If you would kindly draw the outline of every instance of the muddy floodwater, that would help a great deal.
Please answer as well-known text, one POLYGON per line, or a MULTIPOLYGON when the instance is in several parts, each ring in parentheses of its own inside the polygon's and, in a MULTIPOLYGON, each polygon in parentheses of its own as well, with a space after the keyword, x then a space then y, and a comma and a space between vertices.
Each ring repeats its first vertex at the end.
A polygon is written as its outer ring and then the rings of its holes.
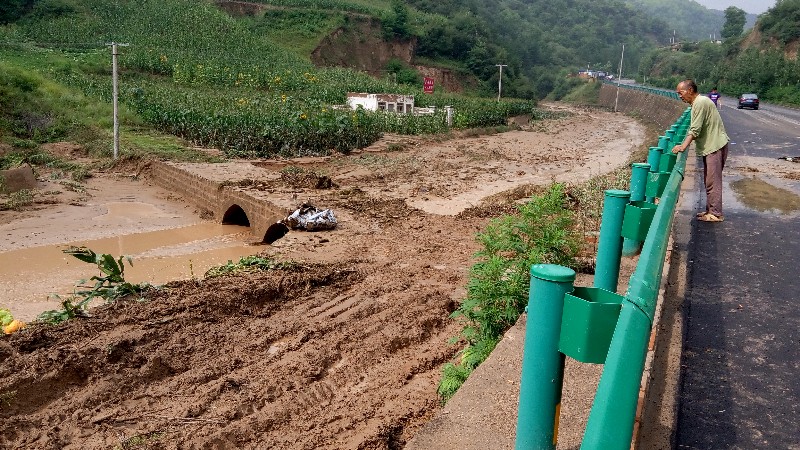
POLYGON ((738 201, 748 208, 758 211, 763 212, 775 210, 785 214, 793 213, 800 210, 800 197, 791 191, 774 186, 758 178, 754 178, 746 177, 730 183, 731 187, 735 193, 738 201))
POLYGON ((120 256, 131 257, 132 265, 125 258, 125 280, 134 283, 147 282, 156 285, 170 281, 202 277, 209 268, 259 252, 264 247, 256 245, 248 227, 222 224, 201 220, 193 206, 152 185, 123 179, 110 180, 99 177, 90 181, 83 197, 46 209, 33 211, 27 215, 0 223, 0 307, 9 308, 18 319, 29 321, 45 310, 60 308, 61 301, 53 294, 64 296, 73 292, 77 282, 101 274, 96 266, 81 261, 61 251, 71 246, 84 246, 100 254, 110 254, 116 259, 120 256))
POLYGON ((4 303, 13 309, 15 316, 28 321, 41 311, 57 307, 60 303, 52 294, 66 295, 72 292, 78 280, 87 279, 100 274, 96 266, 81 261, 61 251, 70 246, 86 246, 99 254, 106 253, 117 258, 122 255, 132 258, 132 265, 125 258, 125 280, 134 283, 147 282, 153 284, 162 284, 172 280, 199 278, 210 268, 257 252, 259 248, 248 244, 249 229, 245 227, 207 223, 201 223, 186 227, 55 245, 27 248, 0 253, 0 287, 6 300, 4 303))

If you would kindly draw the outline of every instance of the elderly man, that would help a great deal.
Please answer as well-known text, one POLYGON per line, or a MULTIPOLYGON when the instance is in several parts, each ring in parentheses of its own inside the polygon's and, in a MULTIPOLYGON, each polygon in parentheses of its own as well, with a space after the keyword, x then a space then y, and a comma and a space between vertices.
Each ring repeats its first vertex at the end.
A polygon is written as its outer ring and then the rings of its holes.
POLYGON ((704 173, 704 179, 706 191, 706 210, 697 214, 697 219, 706 222, 720 222, 724 220, 722 210, 722 172, 727 158, 729 138, 726 132, 719 112, 713 101, 707 97, 698 94, 697 86, 694 81, 688 79, 679 83, 676 89, 678 94, 683 101, 691 105, 691 118, 690 127, 683 142, 673 147, 672 152, 677 153, 685 151, 691 143, 695 142, 697 155, 703 157, 704 173))

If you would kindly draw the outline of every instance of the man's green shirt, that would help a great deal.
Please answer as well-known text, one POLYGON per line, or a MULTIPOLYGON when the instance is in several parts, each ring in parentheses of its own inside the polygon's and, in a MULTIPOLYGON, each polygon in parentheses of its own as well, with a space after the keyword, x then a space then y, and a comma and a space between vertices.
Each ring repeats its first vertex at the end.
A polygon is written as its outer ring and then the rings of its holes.
POLYGON ((726 132, 720 115, 715 104, 706 96, 700 95, 696 97, 691 106, 691 119, 689 133, 693 136, 696 147, 697 156, 705 156, 714 152, 722 148, 729 142, 729 138, 726 132))

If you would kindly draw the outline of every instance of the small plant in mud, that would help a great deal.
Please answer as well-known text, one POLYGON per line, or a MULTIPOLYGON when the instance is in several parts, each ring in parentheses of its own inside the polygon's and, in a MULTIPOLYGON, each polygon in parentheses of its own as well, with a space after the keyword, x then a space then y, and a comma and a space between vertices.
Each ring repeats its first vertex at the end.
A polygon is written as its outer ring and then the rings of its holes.
POLYGON ((127 259, 128 263, 132 266, 132 258, 121 256, 117 259, 108 254, 97 254, 93 251, 85 247, 71 247, 61 251, 89 264, 95 264, 102 274, 91 277, 88 281, 94 281, 94 285, 87 285, 87 280, 79 280, 77 290, 68 298, 62 301, 62 310, 53 310, 44 312, 38 316, 38 320, 47 323, 53 324, 84 315, 90 301, 101 297, 107 302, 111 302, 129 295, 140 294, 151 286, 147 283, 135 284, 127 282, 124 278, 124 266, 123 259, 127 259))
POLYGON ((283 182, 289 186, 301 188, 328 189, 335 185, 328 176, 319 174, 312 170, 294 166, 289 166, 284 168, 280 172, 280 177, 283 182))
MULTIPOLYGON (((50 310, 40 313, 37 317, 37 321, 53 325, 78 317, 85 317, 86 315, 85 311, 91 298, 85 298, 81 299, 75 296, 71 296, 61 301, 62 309, 58 310, 50 310)), ((54 296, 61 300, 60 296, 56 295, 54 296)))
POLYGON ((18 391, 8 391, 1 394, 0 395, 0 410, 5 406, 7 407, 11 405, 12 401, 16 398, 17 392, 18 391))
POLYGON ((405 150, 406 146, 406 144, 402 143, 389 143, 385 149, 389 152, 394 152, 401 151, 405 150))
POLYGON ((133 450, 139 448, 150 448, 153 443, 159 441, 166 433, 159 431, 149 433, 143 434, 139 434, 126 438, 124 436, 120 438, 120 444, 114 447, 114 450, 133 450))
POLYGON ((449 399, 477 366, 486 359, 501 338, 503 333, 515 323, 527 304, 529 281, 529 269, 532 264, 547 263, 572 266, 579 247, 579 235, 574 230, 574 217, 569 207, 570 199, 563 184, 552 184, 548 191, 534 197, 527 203, 518 207, 519 214, 495 219, 478 238, 483 248, 474 255, 479 260, 471 267, 467 290, 467 297, 451 317, 464 319, 465 325, 460 335, 466 342, 459 363, 450 363, 445 366, 438 391, 445 402, 449 399))
POLYGON ((293 267, 296 263, 288 262, 280 262, 267 258, 255 255, 242 257, 236 264, 230 260, 227 263, 220 266, 213 267, 206 272, 204 276, 207 278, 211 278, 226 275, 233 275, 237 274, 248 273, 293 267))
POLYGON ((34 192, 27 189, 23 189, 16 192, 14 192, 8 195, 8 200, 5 201, 0 208, 0 210, 19 210, 26 206, 33 204, 34 200, 34 192))

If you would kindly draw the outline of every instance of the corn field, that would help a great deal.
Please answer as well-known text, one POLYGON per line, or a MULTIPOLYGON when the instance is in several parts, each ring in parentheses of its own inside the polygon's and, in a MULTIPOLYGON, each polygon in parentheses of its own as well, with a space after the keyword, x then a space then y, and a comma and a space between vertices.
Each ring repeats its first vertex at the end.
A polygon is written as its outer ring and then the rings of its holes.
MULTIPOLYGON (((203 146, 219 148, 231 157, 259 157, 324 154, 334 151, 345 152, 372 144, 386 132, 406 134, 426 134, 448 132, 443 106, 454 107, 453 128, 464 128, 503 125, 509 116, 533 113, 534 103, 526 101, 483 99, 456 95, 424 94, 419 86, 397 85, 350 69, 314 67, 310 62, 275 45, 207 2, 198 0, 128 1, 87 0, 76 11, 0 33, 6 39, 25 46, 38 42, 61 54, 60 60, 46 75, 104 101, 111 101, 111 82, 107 43, 112 42, 128 44, 119 48, 120 82, 120 100, 156 128, 203 146), (440 112, 423 116, 342 108, 348 92, 391 93, 413 95, 426 106, 437 106, 440 112)), ((370 10, 366 2, 327 0, 285 1, 269 1, 274 5, 335 8, 350 11, 370 10)))

